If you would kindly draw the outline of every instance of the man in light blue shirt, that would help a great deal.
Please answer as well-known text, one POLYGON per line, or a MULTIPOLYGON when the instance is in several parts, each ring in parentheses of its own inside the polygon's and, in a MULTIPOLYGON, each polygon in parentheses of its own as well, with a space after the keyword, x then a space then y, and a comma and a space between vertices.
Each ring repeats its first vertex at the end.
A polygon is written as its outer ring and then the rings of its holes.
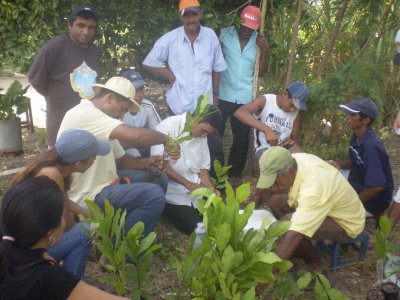
POLYGON ((249 127, 238 120, 234 116, 235 111, 243 105, 251 102, 253 97, 252 92, 253 78, 256 59, 257 45, 260 49, 260 53, 259 76, 263 76, 267 68, 268 45, 264 36, 257 33, 260 23, 261 12, 259 8, 254 6, 248 6, 241 12, 242 25, 237 29, 233 26, 221 29, 220 40, 222 49, 227 65, 227 69, 221 73, 219 92, 219 107, 222 113, 223 119, 222 125, 219 130, 222 137, 224 134, 226 122, 229 116, 233 134, 233 141, 229 156, 228 164, 233 166, 230 170, 231 183, 236 186, 240 180, 241 173, 245 166, 248 146, 249 127))
POLYGON ((213 30, 209 28, 201 26, 200 23, 202 16, 200 5, 197 0, 181 0, 179 6, 180 16, 183 26, 175 29, 167 33, 158 40, 143 62, 144 67, 153 74, 166 79, 171 83, 171 89, 167 92, 166 97, 170 113, 175 115, 194 111, 196 106, 198 97, 208 92, 214 97, 210 97, 210 104, 218 105, 219 72, 226 70, 226 66, 218 39, 213 30))

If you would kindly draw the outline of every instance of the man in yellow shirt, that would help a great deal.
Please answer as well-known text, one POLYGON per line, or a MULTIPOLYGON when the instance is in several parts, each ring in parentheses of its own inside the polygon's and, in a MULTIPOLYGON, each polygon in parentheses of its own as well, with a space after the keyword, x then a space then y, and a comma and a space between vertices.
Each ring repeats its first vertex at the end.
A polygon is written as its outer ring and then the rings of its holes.
POLYGON ((365 210, 356 192, 338 170, 316 156, 304 153, 292 154, 283 147, 276 146, 267 150, 260 158, 260 177, 256 188, 270 188, 274 193, 269 199, 268 204, 276 217, 282 220, 291 220, 292 224, 278 246, 277 253, 282 259, 289 259, 294 255, 302 257, 311 268, 318 271, 321 267, 321 262, 312 245, 310 238, 314 238, 318 240, 329 240, 344 241, 356 237, 363 231, 365 223, 365 210))

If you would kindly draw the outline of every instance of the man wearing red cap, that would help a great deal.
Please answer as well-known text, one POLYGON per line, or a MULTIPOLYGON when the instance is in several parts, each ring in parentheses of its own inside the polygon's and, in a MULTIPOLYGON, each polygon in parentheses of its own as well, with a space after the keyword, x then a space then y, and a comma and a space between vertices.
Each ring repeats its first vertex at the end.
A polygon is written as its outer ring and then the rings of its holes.
POLYGON ((260 25, 260 21, 261 13, 260 9, 254 6, 248 6, 241 12, 242 25, 237 29, 233 26, 221 29, 220 40, 222 49, 227 66, 227 70, 223 71, 221 75, 219 90, 219 107, 222 113, 223 119, 222 125, 219 130, 222 137, 224 134, 226 122, 229 116, 233 134, 233 142, 229 156, 229 160, 228 164, 232 166, 230 173, 231 179, 239 178, 246 163, 249 128, 247 125, 242 123, 233 115, 236 110, 244 104, 251 102, 253 98, 252 92, 253 78, 256 59, 257 45, 261 52, 258 72, 259 76, 263 76, 267 68, 268 45, 264 35, 256 33, 260 25))

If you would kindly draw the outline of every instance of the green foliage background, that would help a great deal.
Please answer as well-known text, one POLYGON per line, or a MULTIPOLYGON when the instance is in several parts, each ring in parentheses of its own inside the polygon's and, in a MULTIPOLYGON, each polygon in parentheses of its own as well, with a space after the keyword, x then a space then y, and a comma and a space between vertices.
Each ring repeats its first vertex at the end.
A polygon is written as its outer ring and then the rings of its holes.
MULTIPOLYGON (((343 2, 339 0, 302 0, 303 8, 296 47, 295 63, 291 80, 304 80, 311 88, 309 110, 304 116, 303 145, 308 152, 318 153, 321 157, 345 156, 349 134, 345 127, 343 116, 336 106, 357 96, 369 97, 375 100, 380 109, 380 118, 376 121, 375 128, 389 127, 395 114, 399 109, 399 67, 392 64, 392 59, 396 52, 394 37, 400 26, 398 22, 400 13, 398 0, 350 0, 334 48, 321 79, 317 77, 317 72, 336 24, 338 14, 343 2), (332 124, 332 131, 329 136, 323 135, 323 120, 332 124)), ((96 41, 102 51, 102 65, 101 76, 106 77, 117 72, 118 68, 132 66, 141 69, 141 63, 157 39, 166 32, 180 25, 178 14, 178 0, 127 0, 113 1, 87 0, 99 11, 99 24, 96 41)), ((0 0, 0 63, 19 67, 25 72, 31 64, 39 48, 52 37, 67 31, 66 19, 73 7, 83 2, 74 0, 0 0)), ((264 92, 279 93, 283 91, 288 66, 292 34, 296 16, 297 0, 267 0, 266 33, 270 45, 269 70, 263 79, 264 92)), ((213 28, 218 33, 220 28, 238 22, 237 15, 245 4, 260 5, 260 0, 254 1, 228 0, 205 0, 201 1, 204 14, 202 24, 213 28)))

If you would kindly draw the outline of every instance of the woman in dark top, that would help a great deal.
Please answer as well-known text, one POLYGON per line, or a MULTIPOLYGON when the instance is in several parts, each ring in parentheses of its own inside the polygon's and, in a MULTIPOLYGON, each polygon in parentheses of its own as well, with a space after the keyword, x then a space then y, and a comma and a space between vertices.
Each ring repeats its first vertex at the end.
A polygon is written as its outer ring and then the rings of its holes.
POLYGON ((11 299, 19 300, 26 299, 49 299, 53 300, 64 299, 94 299, 98 300, 107 299, 127 299, 109 294, 87 284, 82 281, 76 276, 62 268, 46 253, 47 249, 55 244, 60 240, 64 230, 65 223, 62 217, 64 209, 64 193, 60 189, 56 182, 46 177, 37 177, 23 180, 12 186, 5 194, 1 204, 0 217, 0 300, 11 299))

